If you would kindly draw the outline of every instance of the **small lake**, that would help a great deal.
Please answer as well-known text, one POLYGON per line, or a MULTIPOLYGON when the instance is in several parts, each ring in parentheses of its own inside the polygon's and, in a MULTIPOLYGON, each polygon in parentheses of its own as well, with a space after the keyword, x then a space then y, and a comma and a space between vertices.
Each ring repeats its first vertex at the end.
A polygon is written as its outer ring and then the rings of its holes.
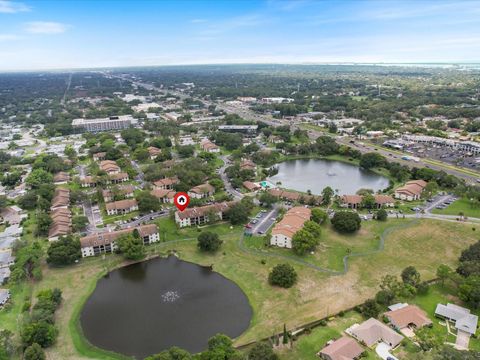
POLYGON ((297 160, 287 161, 276 165, 279 171, 276 175, 267 179, 275 185, 279 180, 281 183, 280 187, 305 192, 310 189, 313 194, 320 195, 322 191, 326 186, 330 186, 334 190, 338 189, 338 195, 351 194, 355 194, 357 190, 364 188, 371 189, 375 191, 384 189, 389 186, 389 179, 373 172, 348 163, 319 159, 303 159, 297 160))
POLYGON ((252 310, 245 294, 236 284, 217 273, 206 268, 171 257, 159 258, 115 270, 98 282, 95 290, 85 304, 80 317, 81 326, 88 341, 97 347, 142 359, 147 356, 175 346, 180 347, 194 353, 206 350, 208 339, 218 333, 223 333, 233 338, 239 336, 248 328, 252 315, 252 310))

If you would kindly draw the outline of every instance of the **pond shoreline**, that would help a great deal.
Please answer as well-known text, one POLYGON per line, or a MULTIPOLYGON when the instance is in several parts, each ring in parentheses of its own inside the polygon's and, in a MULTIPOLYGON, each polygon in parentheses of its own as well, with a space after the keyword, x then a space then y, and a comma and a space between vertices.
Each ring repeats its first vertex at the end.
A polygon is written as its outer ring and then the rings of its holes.
POLYGON ((142 358, 151 352, 156 353, 170 347, 172 343, 179 342, 178 346, 186 349, 193 353, 204 350, 208 336, 221 332, 233 338, 240 336, 251 327, 254 316, 254 308, 250 299, 240 285, 213 269, 212 264, 203 264, 181 259, 173 249, 166 254, 156 254, 141 261, 117 263, 110 271, 104 270, 96 276, 88 287, 88 291, 74 311, 69 326, 74 345, 81 354, 108 359, 131 359, 126 353, 142 358), (125 321, 133 328, 138 327, 145 315, 151 319, 151 330, 145 329, 145 333, 134 331, 138 336, 127 343, 124 338, 125 321), (186 325, 198 328, 197 336, 188 338, 178 336, 186 325), (106 341, 100 334, 107 332, 113 332, 111 340, 106 341), (173 300, 164 298, 171 293, 176 293, 173 300), (121 318, 113 315, 116 313, 124 313, 121 318), (169 306, 174 306, 177 310, 172 312, 169 306), (227 308, 218 305, 229 303, 227 308), (117 320, 109 321, 112 315, 117 320), (207 309, 217 309, 212 313, 207 309), (157 334, 164 334, 159 339, 157 334), (173 278, 171 272, 177 274, 173 278), (118 329, 117 333, 111 329, 118 329))
POLYGON ((356 177, 353 181, 368 182, 380 182, 384 179, 383 184, 360 184, 356 190, 339 190, 339 195, 348 194, 353 194, 360 189, 365 188, 371 188, 376 192, 378 191, 383 192, 387 189, 391 188, 395 181, 390 176, 380 169, 364 169, 360 167, 358 160, 340 155, 320 156, 310 156, 312 155, 296 156, 283 156, 281 160, 272 166, 279 168, 279 173, 265 179, 280 188, 301 193, 308 193, 308 189, 313 195, 321 195, 321 192, 327 185, 335 189, 335 185, 331 184, 329 178, 325 178, 325 172, 317 171, 321 169, 310 169, 315 166, 321 167, 326 165, 330 167, 335 167, 344 173, 339 176, 334 172, 336 179, 332 182, 336 182, 338 187, 338 181, 344 181, 346 187, 351 187, 348 181, 356 177), (301 169, 301 174, 294 174, 300 170, 296 169, 288 169, 288 162, 294 166, 302 166, 306 169, 301 169), (301 182, 306 183, 310 182, 307 189, 300 189, 294 185, 301 182), (319 164, 308 163, 311 161, 316 161, 323 162, 319 164), (319 182, 325 184, 320 188, 317 187, 319 182), (305 161, 305 164, 298 163, 298 161, 305 161), (342 164, 349 166, 342 168, 342 164), (282 173, 281 168, 282 164, 284 168, 282 173), (297 180, 293 180, 296 176, 297 180))

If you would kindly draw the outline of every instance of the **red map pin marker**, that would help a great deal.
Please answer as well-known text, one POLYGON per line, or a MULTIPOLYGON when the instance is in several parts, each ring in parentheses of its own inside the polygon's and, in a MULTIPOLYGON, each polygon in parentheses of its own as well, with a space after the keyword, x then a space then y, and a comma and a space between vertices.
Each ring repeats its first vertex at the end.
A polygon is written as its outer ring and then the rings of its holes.
POLYGON ((174 203, 177 208, 181 211, 184 211, 187 207, 189 203, 190 199, 187 193, 183 192, 179 192, 175 194, 174 199, 174 203))

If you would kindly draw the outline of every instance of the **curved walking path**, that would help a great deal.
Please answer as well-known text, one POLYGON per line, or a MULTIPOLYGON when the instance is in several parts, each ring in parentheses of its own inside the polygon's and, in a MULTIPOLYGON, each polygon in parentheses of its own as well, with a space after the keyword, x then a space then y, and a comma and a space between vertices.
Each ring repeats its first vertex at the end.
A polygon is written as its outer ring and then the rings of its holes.
POLYGON ((379 253, 384 250, 386 237, 393 231, 410 227, 419 223, 419 219, 415 219, 406 223, 389 227, 384 230, 380 236, 380 240, 376 249, 370 251, 358 253, 352 253, 344 256, 342 260, 343 262, 343 270, 339 271, 321 267, 301 259, 297 257, 273 253, 268 251, 264 251, 247 247, 244 243, 244 234, 242 234, 238 242, 239 249, 245 253, 270 257, 275 257, 281 259, 292 261, 317 271, 334 275, 342 275, 348 272, 349 265, 348 260, 354 257, 359 257, 371 255, 379 253))

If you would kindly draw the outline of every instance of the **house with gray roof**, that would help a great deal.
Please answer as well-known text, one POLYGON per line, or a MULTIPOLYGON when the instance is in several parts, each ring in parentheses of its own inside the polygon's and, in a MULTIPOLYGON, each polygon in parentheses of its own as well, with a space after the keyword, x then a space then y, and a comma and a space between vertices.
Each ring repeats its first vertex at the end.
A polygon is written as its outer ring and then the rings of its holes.
POLYGON ((0 289, 0 307, 5 305, 8 301, 10 298, 10 291, 7 289, 0 289))
POLYGON ((455 323, 455 328, 471 335, 474 335, 476 332, 478 321, 478 316, 471 314, 469 309, 453 304, 447 303, 448 305, 438 304, 435 311, 435 315, 438 317, 449 320, 455 323))

